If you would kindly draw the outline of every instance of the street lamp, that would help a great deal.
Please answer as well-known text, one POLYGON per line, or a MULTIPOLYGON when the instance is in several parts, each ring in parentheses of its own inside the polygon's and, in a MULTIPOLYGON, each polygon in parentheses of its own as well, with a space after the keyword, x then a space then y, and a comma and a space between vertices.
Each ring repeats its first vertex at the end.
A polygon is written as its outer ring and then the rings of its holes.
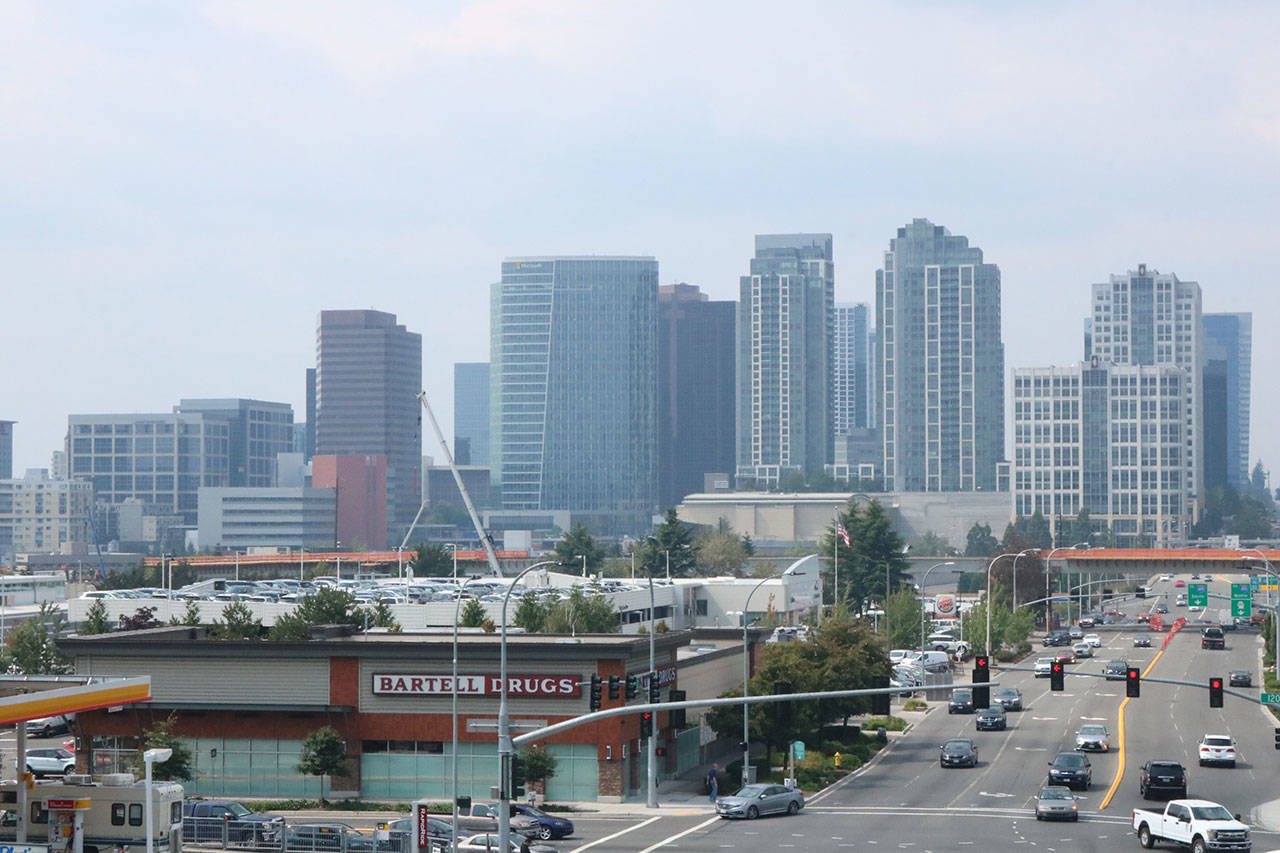
POLYGON ((749 603, 754 594, 767 582, 789 576, 801 576, 805 573, 793 571, 794 566, 782 572, 773 574, 757 583, 748 595, 742 611, 743 643, 743 763, 742 781, 745 785, 749 771, 749 722, 748 718, 749 704, 746 700, 749 696, 749 662, 748 623, 749 603))
POLYGON ((153 748, 143 752, 143 757, 145 768, 145 810, 144 815, 146 842, 146 853, 154 853, 153 808, 153 764, 157 762, 163 763, 172 757, 173 750, 169 748, 153 748))
MULTIPOLYGON (((1087 542, 1082 542, 1067 546, 1058 546, 1050 550, 1048 557, 1045 558, 1046 581, 1046 592, 1047 590, 1047 576, 1050 562, 1055 554, 1059 551, 1064 550, 1088 550, 1091 545, 1087 542)), ((1046 604, 1045 624, 1046 630, 1050 630, 1051 627, 1049 623, 1050 602, 1046 604)), ((1067 589, 1067 622, 1070 623, 1070 589, 1067 589)))
MULTIPOLYGON (((455 605, 455 620, 453 632, 452 659, 452 763, 453 795, 452 814, 454 827, 458 827, 458 788, 459 784, 458 765, 459 736, 458 731, 458 678, 459 622, 460 608, 463 597, 462 592, 465 587, 480 577, 476 576, 467 579, 457 590, 457 597, 455 605)), ((452 853, 457 853, 458 833, 452 832, 451 847, 452 853)))
POLYGON ((1017 605, 1017 567, 1018 559, 1025 555, 1032 553, 1038 553, 1038 549, 1030 548, 1032 549, 1025 549, 1017 554, 1014 559, 1014 564, 1012 570, 1012 609, 1016 609, 1017 605))
POLYGON ((582 577, 585 578, 587 577, 587 557, 586 553, 581 555, 575 555, 575 558, 580 558, 582 561, 582 577))
POLYGON ((519 572, 511 581, 503 598, 501 615, 500 664, 500 702, 498 716, 498 748, 500 759, 500 796, 498 820, 498 850, 505 851, 510 850, 510 764, 513 745, 510 734, 510 720, 508 703, 507 648, 507 608, 512 591, 519 580, 531 572, 544 566, 563 565, 554 559, 536 563, 519 572))
MULTIPOLYGON (((1280 660, 1280 608, 1272 608, 1272 618, 1275 631, 1275 639, 1274 652, 1277 662, 1280 660)), ((1269 561, 1264 552, 1258 549, 1236 549, 1242 551, 1257 552, 1264 564, 1264 571, 1277 578, 1277 584, 1280 585, 1280 577, 1272 569, 1269 561)), ((1256 561, 1260 558, 1245 554, 1244 560, 1256 561)), ((1275 665, 1276 672, 1280 674, 1280 662, 1275 665)), ((1270 593, 1268 598, 1270 602, 1270 593)))
MULTIPOLYGON (((944 566, 950 566, 954 567, 954 561, 948 561, 930 566, 924 573, 920 585, 921 607, 921 636, 920 651, 924 651, 926 638, 925 625, 925 614, 924 599, 928 576, 935 569, 944 566)), ((954 570, 955 573, 960 573, 960 570, 954 570)))

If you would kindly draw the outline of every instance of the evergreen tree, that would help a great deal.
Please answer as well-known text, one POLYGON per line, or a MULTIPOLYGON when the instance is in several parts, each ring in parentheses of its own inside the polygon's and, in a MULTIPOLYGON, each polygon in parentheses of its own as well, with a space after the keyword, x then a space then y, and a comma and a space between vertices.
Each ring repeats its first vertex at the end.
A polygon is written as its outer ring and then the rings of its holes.
MULTIPOLYGON (((176 713, 171 713, 166 719, 156 722, 143 733, 144 750, 165 748, 172 749, 172 754, 168 760, 154 764, 152 768, 152 777, 154 781, 189 781, 196 777, 196 762, 194 753, 188 743, 177 736, 173 731, 177 721, 176 713)), ((139 766, 134 768, 141 775, 145 769, 139 766)))
POLYGON ((697 564, 698 554, 691 527, 680 521, 673 506, 667 510, 663 523, 656 527, 653 535, 645 539, 637 550, 637 563, 642 566, 646 575, 654 577, 662 577, 666 575, 669 556, 670 571, 671 577, 687 577, 693 574, 697 564))
MULTIPOLYGON (((905 556, 905 543, 893 529, 892 524, 878 501, 873 500, 863 506, 851 498, 849 504, 838 516, 850 536, 848 545, 837 535, 835 519, 829 526, 820 544, 820 554, 831 555, 834 547, 839 564, 840 605, 847 604, 860 613, 866 600, 882 601, 903 582, 908 566, 905 556)), ((824 571, 824 600, 833 601, 834 574, 828 559, 824 571)))
POLYGON ((472 628, 482 627, 487 618, 487 614, 485 608, 481 604, 478 599, 470 598, 463 607, 457 624, 461 627, 472 628))
POLYGON ((1000 542, 993 536, 990 525, 975 523, 970 529, 967 536, 967 541, 964 556, 969 557, 988 557, 994 554, 1000 547, 1000 542))
POLYGON ((542 628, 543 632, 556 634, 597 633, 616 633, 620 631, 620 623, 617 611, 609 599, 600 594, 587 595, 582 588, 574 586, 568 597, 549 606, 542 628))
POLYGON ((97 597, 90 606, 86 614, 86 619, 79 632, 83 635, 98 635, 107 633, 111 631, 111 625, 103 599, 97 597))
POLYGON ((572 525, 571 529, 557 542, 554 551, 556 559, 570 571, 582 569, 584 555, 586 558, 586 572, 596 573, 604 560, 605 552, 596 542, 585 525, 580 523, 572 525))
POLYGON ((195 627, 201 625, 201 617, 199 605, 195 599, 187 599, 184 606, 184 613, 180 623, 185 626, 195 627))
MULTIPOLYGON (((224 606, 220 619, 215 619, 208 632, 209 636, 214 639, 235 640, 258 639, 262 633, 262 623, 245 603, 237 601, 224 606)), ((305 639, 309 637, 309 627, 305 636, 295 636, 290 639, 305 639)))
POLYGON ((530 591, 525 593, 520 600, 513 617, 513 624, 530 633, 542 633, 547 616, 548 607, 535 592, 530 591))
POLYGON ((452 577, 454 562, 453 552, 440 543, 419 543, 414 546, 414 552, 409 564, 412 568, 415 576, 420 577, 452 577))
POLYGON ((71 661, 59 648, 55 638, 65 627, 65 617, 48 602, 41 604, 35 616, 11 630, 6 638, 1 663, 5 670, 27 675, 64 674, 71 670, 71 661))

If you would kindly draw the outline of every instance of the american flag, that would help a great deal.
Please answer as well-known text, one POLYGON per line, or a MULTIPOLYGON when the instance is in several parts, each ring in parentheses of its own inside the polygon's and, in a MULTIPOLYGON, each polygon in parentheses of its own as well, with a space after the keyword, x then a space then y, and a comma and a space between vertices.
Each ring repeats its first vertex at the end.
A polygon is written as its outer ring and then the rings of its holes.
POLYGON ((841 521, 837 520, 836 534, 848 548, 851 544, 850 538, 847 530, 841 521))

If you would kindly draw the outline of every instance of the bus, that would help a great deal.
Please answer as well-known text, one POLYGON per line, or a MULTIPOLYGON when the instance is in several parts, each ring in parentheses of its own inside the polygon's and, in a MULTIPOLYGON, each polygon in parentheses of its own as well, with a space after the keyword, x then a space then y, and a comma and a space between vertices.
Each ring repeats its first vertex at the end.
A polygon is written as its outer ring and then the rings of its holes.
MULTIPOLYGON (((72 826, 76 801, 88 801, 87 808, 82 808, 82 853, 115 853, 131 847, 140 851, 146 848, 145 807, 146 784, 127 773, 103 774, 96 781, 88 775, 68 775, 58 780, 37 780, 27 792, 27 843, 38 845, 48 844, 51 853, 74 850, 72 840, 64 829, 72 826)), ((152 782, 152 818, 150 832, 156 853, 181 853, 183 787, 174 782, 152 782)), ((4 810, 0 825, 0 842, 13 843, 16 839, 18 793, 23 781, 6 780, 0 783, 0 801, 4 810)))

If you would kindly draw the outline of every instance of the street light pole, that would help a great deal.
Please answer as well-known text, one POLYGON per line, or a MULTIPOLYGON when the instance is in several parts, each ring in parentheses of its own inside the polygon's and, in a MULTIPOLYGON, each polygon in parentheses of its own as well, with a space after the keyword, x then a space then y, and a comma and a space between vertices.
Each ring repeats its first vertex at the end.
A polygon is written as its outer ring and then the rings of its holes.
POLYGON ((780 573, 776 573, 765 578, 755 585, 748 595, 742 611, 743 641, 743 758, 742 780, 745 785, 750 767, 749 758, 750 747, 749 738, 749 703, 745 701, 749 696, 749 663, 748 622, 749 604, 756 591, 767 582, 789 576, 802 576, 804 572, 795 572, 790 569, 780 573))
MULTIPOLYGON (((1274 657, 1276 658, 1275 671, 1280 674, 1280 608, 1271 610, 1274 629, 1274 657)), ((1264 552, 1258 549, 1238 549, 1242 551, 1256 552, 1262 559, 1266 572, 1277 578, 1277 585, 1280 586, 1280 576, 1273 571, 1270 563, 1264 552)), ((1247 555, 1245 559, 1256 561, 1258 559, 1247 555)), ((1267 598, 1270 604, 1270 592, 1267 598)))
POLYGON ((1016 610, 1017 604, 1017 566, 1018 560, 1023 556, 1037 551, 1037 549, 1025 549, 1017 554, 1014 559, 1014 563, 1012 571, 1012 610, 1016 610))
MULTIPOLYGON (((1047 578, 1051 560, 1058 551, 1065 550, 1088 550, 1090 546, 1088 542, 1074 544, 1070 546, 1060 546, 1052 548, 1049 553, 1048 557, 1044 558, 1046 577, 1046 591, 1048 591, 1048 582, 1047 578)), ((1051 602, 1046 603, 1045 624, 1046 631, 1051 630, 1049 615, 1051 611, 1051 602)), ((1070 591, 1069 580, 1066 582, 1067 602, 1067 622, 1070 623, 1070 591)))
MULTIPOLYGON (((647 752, 646 808, 658 808, 657 795, 657 712, 653 711, 650 720, 649 744, 647 752)), ((649 649, 649 679, 657 679, 656 662, 656 644, 655 599, 652 571, 648 580, 650 602, 649 649)))
POLYGON ((145 808, 144 815, 146 842, 146 853, 154 853, 153 808, 153 766, 157 761, 162 763, 170 759, 172 755, 172 748, 154 748, 144 751, 143 756, 145 768, 145 808))
POLYGON ((926 639, 925 624, 925 614, 924 599, 928 576, 935 569, 944 566, 955 566, 954 561, 949 561, 931 566, 925 571, 920 584, 921 608, 921 636, 920 649, 923 653, 926 639))
POLYGON ((504 596, 501 613, 500 657, 500 702, 498 716, 498 747, 500 762, 498 833, 498 850, 505 851, 510 850, 510 772, 513 747, 510 732, 510 721, 508 701, 507 652, 507 608, 513 589, 521 578, 538 568, 550 565, 559 565, 558 561, 549 560, 533 564, 517 574, 511 581, 504 596))
MULTIPOLYGON (((458 762, 459 739, 458 726, 458 684, 459 618, 463 589, 477 578, 468 578, 457 591, 458 596, 455 603, 455 620, 453 632, 452 663, 452 767, 453 797, 452 810, 453 826, 458 827, 458 791, 459 785, 458 762)), ((455 830, 451 837, 451 851, 457 853, 458 834, 455 830)))

